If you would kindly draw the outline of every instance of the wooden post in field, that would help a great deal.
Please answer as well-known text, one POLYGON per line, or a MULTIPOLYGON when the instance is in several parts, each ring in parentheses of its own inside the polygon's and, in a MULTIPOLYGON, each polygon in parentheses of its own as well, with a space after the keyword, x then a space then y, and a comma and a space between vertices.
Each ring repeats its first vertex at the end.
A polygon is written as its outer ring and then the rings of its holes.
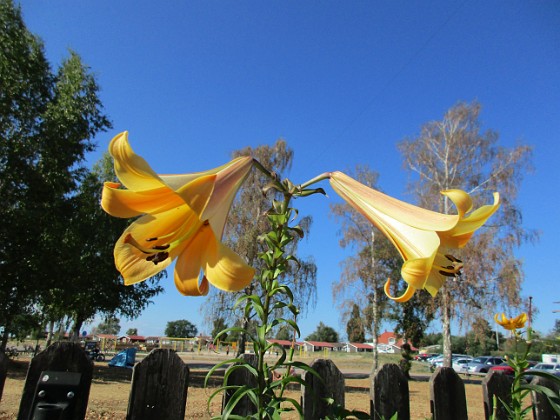
POLYGON ((302 387, 302 403, 303 419, 308 420, 321 419, 334 416, 333 404, 329 404, 325 399, 329 398, 334 400, 334 405, 344 408, 345 402, 345 383, 343 375, 331 359, 316 359, 310 366, 319 375, 321 379, 309 372, 305 372, 302 377, 304 384, 302 387))
POLYGON ((58 342, 51 345, 45 350, 37 354, 30 363, 19 408, 18 420, 27 420, 33 417, 33 413, 39 418, 54 418, 55 413, 64 413, 65 417, 77 420, 85 418, 92 378, 93 364, 79 344, 72 342, 58 342))
MULTIPOLYGON (((534 420, 556 420, 560 418, 552 408, 547 398, 541 393, 535 393, 533 390, 531 394, 533 405, 533 416, 534 420)), ((538 385, 548 388, 554 391, 556 395, 560 395, 560 387, 558 383, 546 378, 538 376, 535 376, 531 382, 531 384, 538 385)))
POLYGON ((399 420, 410 420, 410 407, 408 381, 399 366, 395 364, 385 364, 375 373, 370 390, 370 412, 372 420, 381 418, 390 419, 396 412, 399 420))
POLYGON ((514 379, 497 371, 492 371, 484 377, 482 384, 482 388, 484 405, 485 417, 487 420, 491 417, 494 411, 494 396, 496 396, 497 404, 495 420, 504 420, 508 419, 507 412, 503 405, 502 401, 509 405, 511 402, 511 387, 514 379))
POLYGON ((464 383, 454 370, 448 367, 442 367, 437 369, 430 379, 430 407, 433 420, 468 420, 467 412, 466 397, 464 383))
POLYGON ((0 352, 0 400, 1 402, 6 376, 7 376, 8 358, 4 352, 0 352))
POLYGON ((156 419, 183 420, 185 415, 189 377, 189 368, 173 350, 167 349, 154 349, 139 363, 134 366, 127 416, 127 420, 140 419, 156 419))
MULTIPOLYGON (((237 385, 246 385, 250 387, 257 387, 257 378, 244 367, 240 367, 238 364, 230 367, 226 373, 228 386, 237 385)), ((230 414, 247 417, 255 413, 256 409, 254 405, 247 396, 244 396, 237 404, 230 414)), ((243 354, 239 357, 254 367, 257 367, 257 356, 254 354, 243 354)), ((227 390, 224 394, 222 404, 222 412, 234 394, 235 390, 227 390)))

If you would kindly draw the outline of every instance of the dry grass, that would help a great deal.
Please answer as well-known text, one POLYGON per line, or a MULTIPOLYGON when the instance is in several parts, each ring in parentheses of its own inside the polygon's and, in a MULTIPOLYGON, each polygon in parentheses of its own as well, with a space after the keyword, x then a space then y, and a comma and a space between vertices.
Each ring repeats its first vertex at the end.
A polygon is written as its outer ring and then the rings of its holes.
MULTIPOLYGON (((130 371, 107 369, 104 364, 97 364, 94 373, 94 380, 91 387, 87 419, 125 419, 130 385, 130 371)), ((10 366, 0 407, 0 419, 16 419, 25 378, 25 372, 28 361, 20 361, 10 366)), ((199 380, 193 380, 189 389, 186 410, 188 419, 210 419, 212 414, 219 414, 221 398, 215 398, 208 410, 207 403, 208 398, 216 388, 202 388, 199 380)), ((430 419, 429 392, 429 384, 427 380, 409 381, 411 419, 430 419)), ((346 408, 369 411, 369 379, 347 379, 346 408)), ((370 358, 362 355, 340 355, 333 360, 343 372, 368 373, 371 368, 370 358)), ((470 419, 484 419, 481 385, 477 384, 465 384, 470 419)), ((204 355, 188 354, 182 356, 187 363, 199 362, 202 358, 219 360, 216 355, 204 355)), ((413 374, 426 377, 429 373, 428 369, 419 363, 413 367, 413 374)), ((190 369, 194 377, 203 377, 203 372, 196 369, 190 369)), ((282 417, 289 420, 299 418, 294 414, 288 414, 282 417)), ((299 399, 299 392, 290 390, 290 396, 299 399)), ((381 362, 394 362, 392 357, 384 357, 381 362)), ((303 357, 302 360, 310 363, 312 359, 303 357)))

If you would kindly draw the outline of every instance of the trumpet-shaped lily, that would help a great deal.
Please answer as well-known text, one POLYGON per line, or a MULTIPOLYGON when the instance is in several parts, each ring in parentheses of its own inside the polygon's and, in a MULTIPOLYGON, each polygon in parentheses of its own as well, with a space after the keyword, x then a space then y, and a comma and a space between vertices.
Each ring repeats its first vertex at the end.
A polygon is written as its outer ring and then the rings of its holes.
POLYGON ((499 318, 499 314, 495 314, 494 318, 496 322, 504 328, 512 331, 518 329, 524 328, 525 324, 527 320, 527 314, 523 313, 513 318, 507 318, 503 312, 501 315, 501 321, 499 318))
POLYGON ((228 212, 236 193, 252 166, 252 158, 240 157, 220 167, 204 172, 179 175, 157 175, 143 158, 134 153, 128 142, 128 132, 123 132, 112 139, 109 150, 114 159, 116 174, 125 189, 118 183, 108 182, 104 185, 101 204, 104 210, 113 216, 127 218, 139 216, 124 232, 118 240, 114 250, 115 264, 127 285, 142 281, 165 269, 177 257, 174 275, 175 285, 182 294, 194 296, 208 294, 209 282, 221 290, 236 291, 248 286, 254 275, 254 269, 250 267, 235 253, 220 242, 228 212), (205 274, 199 279, 201 271, 205 274))
POLYGON ((448 253, 445 249, 463 247, 477 229, 481 227, 486 221, 499 207, 499 194, 494 192, 494 204, 481 207, 467 215, 473 205, 470 197, 465 191, 453 189, 441 192, 454 203, 458 211, 458 215, 448 215, 421 208, 401 201, 369 188, 341 172, 331 172, 330 182, 335 191, 347 202, 376 226, 397 248, 404 261, 400 274, 408 287, 402 296, 392 297, 389 291, 390 280, 385 283, 385 291, 389 298, 401 302, 409 300, 417 289, 425 289, 434 297, 447 278, 457 276, 463 266, 462 262, 448 253))

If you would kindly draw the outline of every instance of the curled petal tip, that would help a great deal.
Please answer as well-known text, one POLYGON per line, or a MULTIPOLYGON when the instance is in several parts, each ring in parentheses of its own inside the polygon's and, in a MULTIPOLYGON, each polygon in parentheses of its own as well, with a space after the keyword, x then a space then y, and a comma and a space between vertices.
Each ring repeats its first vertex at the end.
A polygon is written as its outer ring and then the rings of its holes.
POLYGON ((388 298, 397 302, 402 303, 406 302, 412 298, 416 289, 412 286, 408 285, 406 290, 402 295, 397 297, 393 297, 390 292, 390 279, 388 279, 384 286, 384 291, 388 298))

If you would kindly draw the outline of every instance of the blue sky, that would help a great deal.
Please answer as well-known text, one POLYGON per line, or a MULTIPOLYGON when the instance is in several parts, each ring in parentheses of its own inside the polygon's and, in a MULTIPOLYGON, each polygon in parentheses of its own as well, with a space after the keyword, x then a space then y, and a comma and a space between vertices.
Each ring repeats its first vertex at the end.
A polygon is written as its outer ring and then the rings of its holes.
MULTIPOLYGON (((477 100, 483 105, 482 120, 485 128, 496 130, 504 147, 523 143, 533 145, 535 172, 526 176, 519 196, 525 227, 542 231, 540 242, 519 249, 526 275, 523 295, 531 295, 540 312, 534 326, 545 333, 552 328, 560 310, 558 276, 553 268, 560 255, 555 239, 560 237, 557 219, 560 143, 560 4, 556 1, 527 2, 445 1, 430 2, 312 1, 186 1, 164 2, 133 0, 83 2, 22 0, 21 4, 27 27, 43 39, 50 62, 57 66, 70 48, 78 52, 95 73, 102 90, 100 95, 115 129, 98 137, 99 150, 88 158, 94 163, 115 134, 128 129, 132 146, 159 173, 183 173, 207 169, 226 162, 231 151, 249 145, 270 144, 282 136, 296 153, 289 177, 297 184, 325 171, 350 169, 360 162, 380 172, 380 184, 385 191, 404 200, 407 176, 395 144, 405 138, 417 135, 423 122, 439 119, 456 102, 477 100)), ((299 322, 304 336, 312 332, 320 320, 345 333, 332 299, 331 284, 338 279, 343 254, 338 245, 337 226, 328 216, 328 204, 338 198, 329 190, 329 198, 313 197, 300 204, 301 214, 312 214, 315 224, 302 253, 314 256, 318 267, 319 297, 317 307, 299 322)), ((199 310, 205 299, 181 297, 169 278, 165 283, 166 293, 156 299, 138 320, 122 321, 123 331, 132 326, 145 335, 161 335, 168 320, 189 319, 204 331, 199 310)), ((441 329, 437 320, 432 329, 441 329)))

